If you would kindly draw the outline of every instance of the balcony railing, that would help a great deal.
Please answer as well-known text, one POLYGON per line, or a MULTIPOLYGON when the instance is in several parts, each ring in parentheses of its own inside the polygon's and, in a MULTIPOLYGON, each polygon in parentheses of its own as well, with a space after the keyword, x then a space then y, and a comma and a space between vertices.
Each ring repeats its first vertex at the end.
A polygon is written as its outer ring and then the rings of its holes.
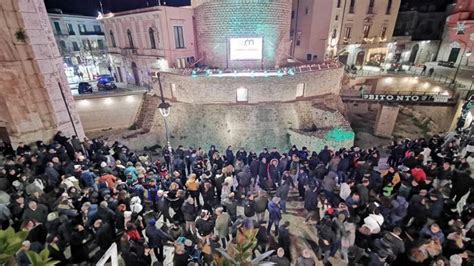
POLYGON ((121 55, 126 57, 133 56, 138 56, 138 52, 137 48, 125 48, 121 49, 121 55))
POLYGON ((80 35, 99 35, 103 36, 105 35, 104 32, 100 31, 87 31, 83 32, 79 32, 80 35))

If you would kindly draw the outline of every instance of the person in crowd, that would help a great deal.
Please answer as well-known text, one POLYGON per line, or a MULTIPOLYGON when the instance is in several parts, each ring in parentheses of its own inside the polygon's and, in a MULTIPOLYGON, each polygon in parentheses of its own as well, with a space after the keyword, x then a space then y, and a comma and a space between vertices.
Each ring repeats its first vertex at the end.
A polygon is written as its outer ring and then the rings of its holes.
POLYGON ((152 261, 163 262, 165 246, 169 244, 171 257, 165 261, 181 266, 192 262, 201 265, 212 262, 220 247, 230 252, 245 230, 255 229, 257 243, 252 256, 272 250, 277 252, 265 260, 282 265, 315 265, 314 254, 326 264, 339 259, 346 265, 468 265, 473 262, 472 245, 470 239, 474 238, 474 181, 471 170, 472 156, 464 147, 472 140, 469 132, 458 131, 445 137, 438 135, 426 138, 394 140, 386 152, 375 148, 348 147, 337 150, 326 146, 321 151, 293 146, 285 155, 275 148, 256 154, 253 146, 247 151, 242 147, 234 154, 231 145, 221 155, 213 145, 206 155, 201 149, 165 147, 159 156, 133 151, 119 142, 109 143, 99 139, 86 139, 82 142, 60 131, 49 141, 3 146, 0 170, 0 219, 2 230, 11 226, 16 231, 24 230, 28 235, 14 257, 18 265, 30 265, 26 252, 48 249, 51 257, 60 261, 60 265, 73 264, 95 264, 114 242, 119 243, 119 252, 126 265, 151 265, 152 261), (295 239, 300 239, 287 221, 305 213, 293 211, 303 207, 307 214, 303 220, 316 222, 298 225, 316 232, 318 243, 300 254, 290 255, 295 239), (283 217, 288 202, 292 211, 283 217), (264 221, 268 209, 268 222, 264 221))

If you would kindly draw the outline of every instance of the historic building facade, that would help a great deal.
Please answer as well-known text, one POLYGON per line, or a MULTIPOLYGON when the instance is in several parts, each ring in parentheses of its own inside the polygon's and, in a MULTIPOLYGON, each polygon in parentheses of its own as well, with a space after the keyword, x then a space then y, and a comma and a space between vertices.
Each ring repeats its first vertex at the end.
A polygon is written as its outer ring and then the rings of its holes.
POLYGON ((189 8, 183 8, 163 6, 158 6, 111 14, 105 14, 101 20, 105 29, 110 60, 113 74, 118 82, 122 82, 139 86, 151 87, 153 77, 157 71, 167 71, 171 68, 184 68, 194 65, 196 52, 193 22, 193 10, 189 8))
POLYGON ((474 56, 472 52, 474 49, 474 0, 457 0, 453 8, 452 14, 449 15, 445 25, 445 28, 439 53, 438 60, 450 62, 454 64, 468 65, 470 66, 474 65, 474 56))
POLYGON ((94 17, 75 15, 63 14, 61 10, 52 10, 48 14, 56 41, 61 54, 64 58, 66 75, 69 82, 77 82, 80 80, 92 80, 98 74, 108 74, 107 53, 104 32, 101 23, 94 17))
POLYGON ((350 65, 354 64, 359 66, 364 64, 377 65, 384 61, 388 51, 387 46, 391 39, 400 4, 400 0, 377 1, 373 0, 336 0, 332 1, 316 0, 295 0, 293 4, 291 34, 292 38, 292 56, 301 61, 321 61, 325 58, 332 58, 338 55, 341 62, 350 65))
POLYGON ((68 136, 75 135, 83 139, 84 135, 81 123, 76 111, 74 101, 63 70, 63 61, 54 37, 43 0, 20 1, 10 0, 0 1, 0 7, 3 11, 0 15, 0 136, 3 141, 11 142, 14 147, 20 142, 28 143, 39 140, 47 140, 52 138, 56 131, 61 130, 68 136))

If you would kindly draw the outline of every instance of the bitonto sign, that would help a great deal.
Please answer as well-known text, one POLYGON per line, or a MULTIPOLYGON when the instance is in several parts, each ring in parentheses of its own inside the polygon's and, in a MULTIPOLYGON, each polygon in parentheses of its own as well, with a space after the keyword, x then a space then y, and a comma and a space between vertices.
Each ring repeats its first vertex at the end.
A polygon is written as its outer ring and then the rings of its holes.
POLYGON ((263 38, 259 37, 259 38, 230 38, 230 60, 262 60, 262 52, 263 38))

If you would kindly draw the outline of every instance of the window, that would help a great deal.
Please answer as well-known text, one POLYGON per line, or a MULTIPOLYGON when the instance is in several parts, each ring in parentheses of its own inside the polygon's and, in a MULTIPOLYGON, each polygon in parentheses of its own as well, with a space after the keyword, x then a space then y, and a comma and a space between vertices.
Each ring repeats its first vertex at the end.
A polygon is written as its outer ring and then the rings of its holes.
POLYGON ((61 40, 60 42, 59 40, 60 49, 61 47, 61 52, 65 52, 66 48, 66 44, 65 41, 61 40))
POLYGON ((175 44, 177 49, 184 48, 185 48, 183 34, 183 27, 181 26, 174 26, 175 44))
POLYGON ((307 61, 311 61, 312 57, 312 54, 307 54, 307 61))
POLYGON ((307 6, 305 9, 305 14, 307 15, 309 12, 309 8, 307 6))
POLYGON ((68 30, 70 35, 74 35, 75 33, 73 27, 73 25, 71 24, 67 24, 68 30))
POLYGON ((335 21, 338 21, 338 15, 335 16, 335 21))
POLYGON ((73 41, 72 43, 73 47, 73 50, 76 51, 80 51, 80 50, 79 46, 77 42, 73 41))
POLYGON ((61 34, 61 29, 60 25, 58 21, 54 21, 54 24, 55 30, 57 34, 61 34))
POLYGON ((248 102, 248 90, 245 88, 242 87, 237 89, 237 102, 248 102))
POLYGON ((94 25, 94 30, 96 33, 100 33, 101 32, 101 28, 100 25, 94 25))
POLYGON ((110 30, 110 38, 112 46, 112 47, 116 47, 116 44, 113 32, 114 31, 110 30))
POLYGON ((337 36, 337 29, 334 29, 332 33, 332 37, 331 35, 332 39, 335 39, 337 36))
POLYGON ((87 45, 87 41, 89 40, 82 40, 82 48, 85 50, 87 50, 89 46, 87 45))
POLYGON ((81 33, 85 33, 86 31, 86 26, 83 24, 78 24, 79 32, 81 33))
POLYGON ((104 44, 103 40, 97 40, 98 48, 100 49, 104 49, 104 44))
POLYGON ((296 42, 296 46, 299 46, 300 45, 301 35, 303 33, 299 32, 297 33, 296 42))
POLYGON ((296 92, 296 97, 299 98, 297 97, 302 97, 304 96, 305 84, 306 83, 299 83, 298 85, 297 83, 296 92))
POLYGON ((156 49, 155 34, 154 30, 151 28, 149 28, 148 34, 149 32, 150 45, 151 49, 156 49))
POLYGON ((337 6, 335 7, 340 8, 341 4, 341 0, 337 0, 337 6))
POLYGON ((349 13, 352 14, 354 13, 355 5, 355 0, 350 0, 350 4, 349 13))
POLYGON ((386 12, 387 15, 389 15, 391 11, 392 4, 392 0, 388 0, 386 12))
POLYGON ((368 14, 373 14, 374 4, 374 0, 370 0, 369 3, 368 14))
POLYGON ((292 11, 291 14, 291 19, 294 19, 295 15, 295 11, 292 11))
POLYGON ((381 39, 385 39, 386 38, 386 34, 387 28, 385 25, 384 27, 382 27, 381 35, 381 39))
POLYGON ((363 33, 363 37, 365 38, 368 38, 371 26, 369 25, 365 25, 363 31, 364 29, 363 33))
POLYGON ((346 39, 350 39, 351 37, 351 27, 346 27, 345 29, 344 38, 346 39))
POLYGON ((134 48, 134 45, 132 35, 130 29, 127 30, 127 35, 129 44, 129 48, 134 48))

